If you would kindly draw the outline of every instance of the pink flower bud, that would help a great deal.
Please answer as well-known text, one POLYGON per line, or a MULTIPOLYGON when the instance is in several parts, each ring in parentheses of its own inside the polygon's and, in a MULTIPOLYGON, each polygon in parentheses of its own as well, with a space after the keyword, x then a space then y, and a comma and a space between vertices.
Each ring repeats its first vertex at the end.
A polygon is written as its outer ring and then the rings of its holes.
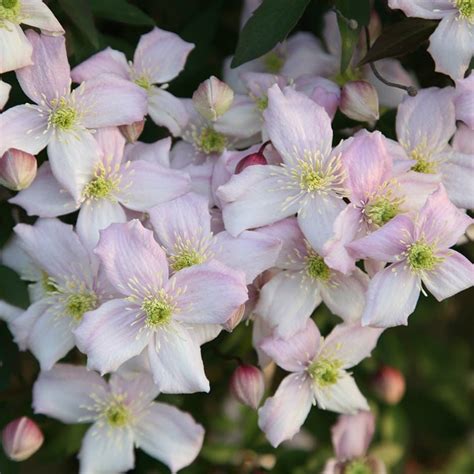
POLYGON ((143 131, 145 123, 145 119, 140 121, 134 122, 132 124, 119 126, 119 130, 126 139, 128 143, 135 143, 139 138, 143 131))
POLYGON ((241 304, 238 309, 233 312, 231 316, 223 325, 223 327, 226 331, 231 332, 241 321, 245 313, 246 308, 245 304, 241 304))
POLYGON ((398 370, 389 366, 382 366, 375 375, 373 384, 374 390, 381 399, 387 403, 393 405, 398 403, 404 395, 405 391, 405 380, 403 374, 398 370))
POLYGON ((202 116, 208 120, 214 121, 220 116, 224 114, 232 105, 234 97, 234 92, 227 84, 221 81, 214 76, 211 76, 210 78, 200 84, 196 91, 194 93, 192 98, 195 108, 202 116))
POLYGON ((37 170, 37 165, 36 158, 31 154, 15 149, 9 149, 0 159, 0 184, 14 191, 18 191, 27 188, 35 178, 37 170))
POLYGON ((35 453, 42 445, 44 438, 42 433, 36 423, 27 417, 21 417, 7 424, 2 433, 2 440, 3 448, 7 457, 14 461, 22 461, 27 459, 35 453))
POLYGON ((255 153, 250 154, 240 160, 235 169, 235 174, 239 174, 246 168, 250 166, 257 165, 266 165, 267 161, 263 153, 266 147, 271 141, 267 141, 261 146, 259 150, 255 153))
POLYGON ((231 378, 230 385, 231 392, 238 401, 256 410, 264 394, 264 376, 260 369, 254 366, 245 364, 239 366, 234 372, 231 378))
POLYGON ((342 88, 340 102, 340 109, 343 114, 354 120, 366 122, 370 122, 379 119, 379 104, 377 92, 373 85, 365 81, 348 81, 342 88))

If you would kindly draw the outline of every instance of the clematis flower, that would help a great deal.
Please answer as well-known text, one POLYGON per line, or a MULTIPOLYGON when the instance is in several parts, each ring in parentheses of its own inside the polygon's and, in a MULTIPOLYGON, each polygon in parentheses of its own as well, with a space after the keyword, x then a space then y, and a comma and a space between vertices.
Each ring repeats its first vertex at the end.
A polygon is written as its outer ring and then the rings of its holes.
POLYGON ((309 243, 315 248, 319 248, 331 236, 333 222, 346 205, 343 200, 345 173, 337 150, 331 152, 332 132, 330 119, 325 110, 307 97, 287 87, 283 92, 275 85, 268 90, 269 102, 268 107, 264 112, 265 126, 272 144, 281 156, 283 162, 280 166, 268 165, 256 165, 247 168, 217 190, 217 195, 223 204, 223 218, 227 231, 235 236, 244 230, 271 224, 297 213, 299 224, 309 243))
POLYGON ((0 81, 0 111, 3 110, 3 109, 7 102, 9 98, 11 88, 10 84, 7 83, 1 80, 0 81))
POLYGON ((160 393, 149 376, 141 374, 130 376, 112 375, 108 383, 96 373, 83 367, 66 364, 58 364, 49 371, 40 374, 33 388, 33 405, 35 412, 57 419, 66 424, 85 423, 93 423, 83 438, 79 456, 81 474, 96 472, 123 472, 133 469, 135 464, 134 447, 138 447, 154 458, 160 460, 174 473, 190 464, 197 456, 203 443, 204 429, 188 414, 168 404, 153 401, 160 393))
POLYGON ((74 347, 75 343, 72 331, 79 323, 85 312, 95 308, 110 296, 111 292, 99 274, 97 264, 71 227, 55 219, 39 219, 34 225, 18 224, 14 229, 20 244, 29 257, 43 273, 40 282, 42 287, 37 300, 22 314, 9 322, 9 326, 21 350, 29 349, 38 360, 42 370, 48 370, 74 347))
POLYGON ((186 111, 179 99, 164 90, 170 81, 176 77, 183 69, 188 55, 194 49, 194 44, 183 41, 178 35, 155 27, 152 31, 141 36, 134 54, 133 62, 128 62, 124 53, 109 47, 91 57, 73 69, 72 77, 75 82, 80 82, 96 78, 102 74, 111 73, 139 86, 146 92, 148 104, 148 113, 156 124, 167 127, 173 135, 177 135, 187 121, 186 111))
POLYGON ((461 79, 468 68, 474 52, 474 43, 472 39, 474 32, 474 6, 471 0, 388 0, 389 8, 402 10, 407 16, 437 20, 441 20, 430 38, 430 45, 428 50, 435 62, 436 71, 449 75, 452 79, 461 79))
POLYGON ((193 193, 189 193, 172 201, 154 207, 150 212, 150 220, 159 242, 167 253, 172 271, 177 271, 207 262, 212 260, 216 260, 231 268, 242 271, 246 276, 246 283, 250 284, 260 274, 274 265, 281 247, 281 241, 277 238, 254 231, 247 231, 242 233, 237 237, 233 237, 226 230, 213 235, 211 228, 211 217, 207 200, 203 197, 193 193))
POLYGON ((272 446, 276 447, 283 441, 292 438, 300 429, 309 413, 312 404, 317 404, 320 408, 346 414, 354 414, 361 410, 369 410, 366 400, 357 387, 353 378, 346 370, 356 365, 363 359, 369 356, 382 331, 375 328, 363 328, 356 324, 343 324, 336 326, 326 339, 321 337, 318 329, 312 320, 308 320, 304 329, 288 339, 266 338, 261 344, 262 349, 281 367, 292 373, 283 379, 275 394, 266 400, 265 404, 259 410, 259 426, 265 433, 272 446))
POLYGON ((120 296, 107 302, 96 310, 86 313, 75 333, 79 349, 88 355, 88 366, 105 373, 117 370, 121 365, 144 350, 155 380, 161 391, 168 393, 189 393, 209 390, 209 383, 204 373, 203 363, 200 354, 200 341, 209 324, 222 324, 248 299, 244 275, 215 261, 177 271, 172 277, 168 277, 168 264, 165 253, 153 237, 153 233, 143 227, 137 219, 125 224, 113 224, 103 230, 96 250, 110 284, 120 296))
POLYGON ((23 24, 39 28, 43 34, 56 35, 60 35, 64 34, 64 30, 51 11, 43 1, 39 0, 3 0, 0 6, 0 74, 9 71, 15 70, 33 64, 32 55, 33 47, 28 38, 19 25, 23 24))
POLYGON ((456 81, 456 86, 454 96, 454 102, 456 115, 456 119, 463 122, 472 130, 474 130, 474 73, 472 73, 464 79, 460 79, 456 81))
POLYGON ((102 128, 95 133, 94 137, 98 144, 98 154, 87 170, 84 166, 79 200, 75 199, 65 191, 53 175, 49 163, 44 163, 39 170, 37 178, 29 188, 17 194, 10 202, 21 206, 26 209, 29 215, 38 215, 42 217, 54 217, 70 213, 80 209, 77 221, 77 232, 89 248, 93 249, 98 241, 100 230, 106 228, 110 223, 127 222, 126 210, 145 212, 158 203, 171 200, 189 191, 191 185, 189 177, 184 173, 149 161, 147 147, 135 147, 127 154, 127 158, 134 156, 135 160, 124 158, 125 139, 117 128, 102 128))
POLYGON ((95 161, 98 154, 97 144, 90 129, 126 124, 141 120, 146 112, 146 95, 142 89, 114 75, 104 75, 83 83, 76 89, 70 91, 70 71, 63 37, 41 36, 29 29, 26 34, 34 48, 33 57, 34 65, 17 70, 17 77, 24 92, 36 105, 29 104, 17 106, 9 109, 0 115, 0 126, 2 136, 0 156, 7 148, 15 148, 35 155, 47 145, 51 169, 55 177, 74 198, 79 199, 84 182, 84 176, 95 161))
POLYGON ((353 242, 348 246, 357 258, 371 258, 391 264, 375 275, 370 282, 367 297, 367 302, 362 318, 362 324, 380 327, 390 327, 407 323, 408 317, 415 309, 423 283, 439 302, 467 288, 474 284, 474 267, 463 255, 450 249, 464 233, 472 219, 453 205, 449 199, 444 187, 440 185, 439 189, 430 196, 415 221, 404 215, 398 215, 383 227, 367 236, 353 242))
POLYGON ((396 119, 396 131, 400 146, 392 145, 391 152, 398 155, 397 161, 399 165, 405 159, 416 160, 411 169, 419 173, 437 176, 438 181, 443 183, 452 202, 460 208, 470 209, 474 207, 474 195, 471 191, 474 180, 474 162, 468 154, 460 153, 452 149, 448 142, 456 131, 455 120, 455 108, 452 100, 454 91, 450 88, 430 88, 419 91, 416 97, 407 97, 399 107, 396 119))
POLYGON ((261 288, 258 301, 254 311, 259 316, 265 320, 274 330, 274 334, 279 337, 287 338, 304 329, 308 320, 315 309, 323 301, 334 314, 338 315, 346 322, 352 322, 360 320, 365 304, 365 295, 369 282, 369 278, 364 272, 357 268, 348 276, 329 268, 320 249, 314 249, 307 241, 301 231, 295 218, 289 218, 275 224, 259 229, 260 233, 279 238, 283 244, 275 267, 283 270, 276 274, 261 288))

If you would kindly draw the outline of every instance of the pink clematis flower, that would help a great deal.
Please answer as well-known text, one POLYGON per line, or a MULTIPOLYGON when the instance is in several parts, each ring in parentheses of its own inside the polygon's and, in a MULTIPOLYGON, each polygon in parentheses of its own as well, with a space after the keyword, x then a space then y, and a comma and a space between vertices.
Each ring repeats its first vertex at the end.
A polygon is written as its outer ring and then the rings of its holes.
POLYGON ((200 349, 208 324, 224 324, 247 298, 244 274, 215 261, 179 270, 169 278, 166 254, 153 237, 153 233, 142 226, 139 221, 133 220, 126 224, 113 224, 101 232, 99 243, 95 251, 103 265, 106 275, 120 297, 110 300, 96 310, 86 313, 75 333, 79 349, 88 355, 88 366, 105 373, 117 370, 122 364, 144 350, 155 381, 162 392, 187 393, 209 390, 209 383, 205 375, 200 349))
MULTIPOLYGON (((125 159, 124 155, 125 139, 117 128, 104 128, 97 131, 94 137, 98 144, 98 152, 95 161, 89 163, 89 169, 84 168, 81 177, 80 199, 76 200, 65 191, 53 175, 49 163, 44 163, 39 170, 37 178, 30 187, 16 195, 10 202, 21 206, 26 209, 29 215, 38 215, 42 217, 54 217, 66 214, 80 209, 77 221, 77 231, 83 240, 92 250, 98 242, 100 230, 106 228, 110 223, 127 222, 126 210, 145 212, 157 204, 171 200, 189 191, 191 185, 189 176, 180 171, 170 169, 157 163, 149 162, 150 150, 146 147, 132 146, 132 150, 126 154, 129 159, 133 155, 135 160, 125 159)), ((156 152, 152 154, 156 159, 156 152)))
POLYGON ((31 65, 33 62, 32 54, 33 50, 33 46, 19 25, 23 24, 39 28, 43 34, 54 35, 60 35, 64 34, 64 30, 46 4, 41 0, 4 0, 0 6, 0 74, 27 66, 31 65))
POLYGON ((257 276, 274 265, 281 247, 281 241, 277 238, 254 231, 247 231, 242 233, 237 237, 233 237, 226 230, 213 235, 211 228, 211 218, 207 199, 194 193, 190 193, 171 201, 155 207, 150 211, 150 220, 159 242, 167 253, 172 271, 177 271, 207 262, 211 260, 216 260, 230 267, 243 272, 246 276, 246 283, 251 284, 257 276))
POLYGON ((41 272, 41 278, 37 285, 42 289, 35 289, 36 301, 23 313, 9 322, 10 329, 15 336, 15 340, 22 350, 29 349, 39 361, 42 370, 48 370, 60 359, 68 353, 75 345, 73 331, 86 312, 97 307, 111 295, 111 290, 99 273, 97 263, 70 226, 63 223, 56 219, 39 219, 34 225, 18 224, 14 229, 20 244, 30 259, 41 272))
POLYGON ((33 388, 33 405, 35 412, 57 419, 66 424, 85 423, 93 423, 84 436, 79 454, 80 474, 87 474, 93 472, 125 472, 133 469, 135 464, 134 447, 138 447, 154 458, 160 460, 174 473, 192 463, 200 451, 203 442, 204 430, 190 415, 166 403, 153 402, 160 392, 149 376, 141 374, 123 376, 115 373, 107 382, 95 372, 89 371, 84 367, 65 364, 58 364, 49 371, 40 374, 33 388))
POLYGON ((415 221, 404 215, 399 215, 377 231, 348 245, 357 258, 371 258, 391 264, 375 275, 370 282, 367 297, 367 302, 362 318, 362 324, 378 327, 390 327, 407 323, 408 317, 415 309, 423 283, 430 292, 440 301, 474 285, 474 267, 466 257, 448 248, 454 245, 472 221, 470 217, 455 207, 450 201, 443 186, 441 184, 439 189, 429 197, 415 221))
POLYGON ((33 53, 34 65, 17 70, 17 77, 24 92, 36 105, 29 104, 17 106, 7 110, 0 115, 0 127, 2 135, 0 156, 7 148, 16 148, 35 155, 47 145, 51 169, 55 177, 74 198, 79 199, 84 182, 83 178, 97 158, 98 151, 97 144, 92 135, 91 129, 109 126, 116 126, 142 120, 146 112, 146 94, 142 89, 115 75, 104 75, 83 83, 78 88, 71 91, 70 71, 63 37, 41 36, 29 29, 26 33, 34 48, 33 53))
POLYGON ((454 96, 454 102, 456 115, 456 119, 463 122, 472 130, 474 130, 474 73, 472 73, 464 79, 457 80, 454 96))
POLYGON ((323 301, 334 314, 339 315, 345 322, 352 322, 360 320, 365 304, 365 294, 368 288, 369 278, 364 272, 357 268, 348 276, 329 268, 325 262, 324 255, 310 245, 304 237, 298 225, 296 218, 289 218, 275 224, 259 229, 260 233, 279 238, 284 244, 274 267, 284 270, 276 274, 261 288, 258 301, 254 311, 257 315, 265 320, 274 330, 274 334, 279 337, 287 338, 304 329, 309 318, 317 306, 323 301))
POLYGON ((217 190, 217 195, 223 204, 223 216, 226 229, 233 235, 237 235, 244 230, 271 224, 297 213, 299 225, 311 245, 317 250, 331 236, 333 222, 346 205, 343 200, 345 173, 337 150, 332 152, 332 132, 330 119, 324 109, 304 95, 286 87, 282 93, 277 84, 268 90, 269 104, 264 113, 265 126, 273 145, 280 155, 283 161, 282 165, 257 165, 246 168, 217 190))
POLYGON ((78 83, 95 78, 105 73, 111 73, 139 86, 146 92, 148 99, 148 113, 156 124, 167 127, 173 135, 177 135, 188 119, 186 111, 179 99, 164 90, 170 81, 176 77, 183 69, 188 55, 194 49, 194 44, 183 41, 178 35, 155 27, 151 32, 141 36, 134 54, 133 62, 127 62, 125 54, 110 47, 94 55, 73 69, 72 74, 73 80, 78 83), (160 88, 157 84, 161 84, 160 88))
POLYGON ((280 367, 292 373, 283 379, 274 396, 267 399, 263 407, 259 409, 259 426, 265 433, 272 446, 276 447, 283 441, 291 438, 300 430, 313 404, 317 404, 320 408, 346 414, 353 414, 360 410, 369 410, 366 400, 357 387, 353 378, 346 370, 356 365, 363 359, 369 356, 383 330, 372 328, 363 328, 356 324, 343 324, 336 326, 326 339, 322 338, 313 320, 308 320, 305 328, 287 340, 271 337, 263 340, 261 347, 280 367))
POLYGON ((468 68, 474 52, 474 6, 471 0, 389 0, 389 7, 393 9, 401 9, 407 16, 437 20, 441 20, 436 29, 430 37, 430 45, 428 49, 435 62, 436 71, 449 75, 452 79, 461 79, 468 68))

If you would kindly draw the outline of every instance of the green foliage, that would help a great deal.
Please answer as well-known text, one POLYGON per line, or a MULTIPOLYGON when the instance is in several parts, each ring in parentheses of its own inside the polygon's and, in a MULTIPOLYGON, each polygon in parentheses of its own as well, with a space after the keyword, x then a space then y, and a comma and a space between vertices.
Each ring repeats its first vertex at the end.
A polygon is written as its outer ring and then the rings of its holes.
POLYGON ((92 13, 97 17, 130 25, 147 26, 154 26, 154 20, 137 7, 125 0, 91 0, 91 5, 92 13))

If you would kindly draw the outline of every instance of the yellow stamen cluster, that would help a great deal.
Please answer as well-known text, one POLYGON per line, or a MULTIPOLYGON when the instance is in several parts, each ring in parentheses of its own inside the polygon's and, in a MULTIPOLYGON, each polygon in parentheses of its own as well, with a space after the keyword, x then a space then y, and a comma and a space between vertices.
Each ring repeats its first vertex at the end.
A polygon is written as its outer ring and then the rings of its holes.
POLYGON ((222 134, 214 130, 213 128, 209 126, 202 129, 200 134, 195 136, 195 143, 197 148, 201 151, 207 154, 214 153, 222 153, 227 145, 227 138, 222 134))
POLYGON ((65 131, 71 130, 76 124, 79 117, 78 111, 63 97, 59 99, 53 99, 51 102, 52 109, 49 119, 49 123, 55 128, 65 131))
POLYGON ((76 321, 80 321, 85 313, 92 310, 96 308, 97 304, 97 297, 94 293, 90 292, 86 292, 82 293, 75 293, 68 296, 66 300, 66 314, 76 321))
POLYGON ((335 384, 339 380, 340 374, 341 362, 335 359, 319 358, 310 364, 307 370, 309 375, 313 380, 314 383, 320 387, 326 387, 335 384))
POLYGON ((21 3, 17 0, 0 0, 0 28, 7 26, 3 22, 7 21, 11 23, 17 24, 21 23, 20 14, 21 3))

